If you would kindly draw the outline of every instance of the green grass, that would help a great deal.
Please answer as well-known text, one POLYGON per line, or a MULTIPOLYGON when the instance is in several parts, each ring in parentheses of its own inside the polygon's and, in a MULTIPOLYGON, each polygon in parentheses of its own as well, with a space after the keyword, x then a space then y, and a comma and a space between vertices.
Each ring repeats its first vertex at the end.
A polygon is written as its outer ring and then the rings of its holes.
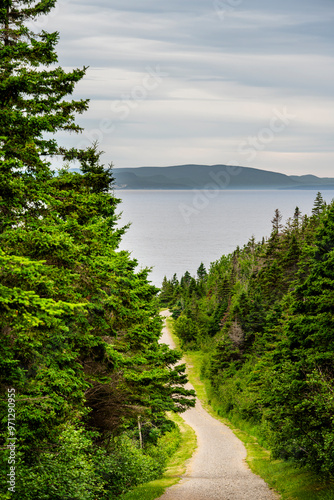
MULTIPOLYGON (((323 483, 308 471, 297 468, 294 464, 280 460, 271 460, 269 451, 259 445, 256 438, 252 433, 252 426, 249 422, 239 421, 234 425, 227 419, 222 417, 218 414, 219 408, 219 402, 213 399, 209 400, 210 388, 208 381, 202 381, 200 377, 200 371, 204 353, 200 351, 185 352, 184 358, 187 364, 187 370, 189 378, 197 393, 197 396, 210 414, 232 429, 238 438, 244 443, 247 450, 247 462, 252 471, 262 477, 272 489, 280 493, 281 500, 334 500, 334 484, 323 483)), ((192 455, 196 447, 196 436, 193 430, 177 415, 172 415, 171 418, 178 424, 181 431, 181 441, 180 446, 168 463, 168 467, 162 478, 139 486, 121 497, 121 500, 154 500, 160 497, 166 489, 179 481, 186 468, 186 462, 192 455)), ((179 342, 173 331, 173 319, 167 318, 167 324, 177 347, 179 342)))
POLYGON ((177 483, 186 470, 186 463, 188 459, 190 459, 197 446, 196 439, 196 435, 193 429, 185 423, 183 419, 178 415, 172 414, 168 417, 178 425, 181 432, 181 441, 178 449, 170 459, 167 465, 167 468, 162 478, 144 484, 137 487, 119 498, 122 500, 153 500, 160 497, 167 488, 177 483))
MULTIPOLYGON (((232 424, 228 419, 222 417, 218 414, 219 408, 219 403, 217 400, 208 398, 208 394, 211 394, 209 381, 202 381, 200 375, 202 361, 205 355, 202 351, 189 351, 183 354, 187 365, 188 377, 195 389, 198 397, 207 411, 215 418, 231 428, 235 434, 245 445, 247 452, 247 462, 252 471, 263 478, 270 487, 280 494, 281 500, 334 500, 334 483, 325 483, 320 480, 314 475, 310 471, 298 468, 293 463, 280 460, 271 460, 269 451, 259 445, 257 439, 252 433, 252 426, 249 422, 243 421, 238 421, 237 426, 232 424)), ((168 327, 177 346, 179 346, 179 342, 173 331, 173 320, 168 317, 167 322, 168 327)))

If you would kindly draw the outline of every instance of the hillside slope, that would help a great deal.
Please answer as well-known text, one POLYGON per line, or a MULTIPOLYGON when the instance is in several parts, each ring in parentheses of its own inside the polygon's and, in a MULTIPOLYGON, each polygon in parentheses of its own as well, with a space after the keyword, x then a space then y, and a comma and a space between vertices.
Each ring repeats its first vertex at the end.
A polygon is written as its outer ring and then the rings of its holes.
POLYGON ((240 167, 224 165, 203 165, 189 164, 176 166, 160 167, 114 168, 114 173, 117 189, 124 189, 245 189, 327 189, 334 189, 334 178, 319 178, 313 175, 295 176, 289 176, 280 173, 247 167, 240 167))

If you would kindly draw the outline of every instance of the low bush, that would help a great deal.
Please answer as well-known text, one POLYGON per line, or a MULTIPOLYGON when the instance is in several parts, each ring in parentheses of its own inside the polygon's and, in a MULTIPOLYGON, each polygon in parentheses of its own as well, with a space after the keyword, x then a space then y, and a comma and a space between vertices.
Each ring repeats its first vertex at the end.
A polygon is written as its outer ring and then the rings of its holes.
MULTIPOLYGON (((54 450, 41 453, 38 465, 30 466, 21 460, 17 465, 16 486, 14 495, 9 492, 4 499, 17 498, 21 500, 94 500, 98 498, 102 500, 110 500, 128 491, 137 485, 159 478, 163 473, 168 459, 178 447, 180 442, 180 431, 177 427, 158 438, 156 444, 149 443, 144 449, 140 449, 138 443, 125 434, 115 439, 109 451, 94 445, 92 440, 94 436, 70 426, 61 433, 59 443, 54 450)), ((20 459, 19 452, 16 457, 20 459)))

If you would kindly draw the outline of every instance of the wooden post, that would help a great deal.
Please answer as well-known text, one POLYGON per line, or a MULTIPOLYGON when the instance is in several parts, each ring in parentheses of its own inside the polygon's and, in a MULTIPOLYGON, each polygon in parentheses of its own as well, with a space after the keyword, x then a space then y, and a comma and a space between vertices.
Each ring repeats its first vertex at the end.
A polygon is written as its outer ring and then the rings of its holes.
POLYGON ((139 433, 140 449, 144 448, 143 447, 142 433, 141 428, 141 418, 138 414, 138 429, 139 433))

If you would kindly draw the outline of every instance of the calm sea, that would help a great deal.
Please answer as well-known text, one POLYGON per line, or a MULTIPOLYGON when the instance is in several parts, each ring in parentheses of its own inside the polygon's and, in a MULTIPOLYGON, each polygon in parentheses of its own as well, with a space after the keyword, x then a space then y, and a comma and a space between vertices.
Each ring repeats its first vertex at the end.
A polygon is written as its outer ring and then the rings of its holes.
MULTIPOLYGON (((130 228, 123 237, 120 248, 131 251, 131 256, 139 261, 139 267, 154 267, 149 277, 153 284, 159 287, 165 274, 169 279, 175 272, 180 278, 187 269, 193 276, 202 261, 208 269, 211 262, 218 260, 223 254, 231 253, 237 245, 242 246, 254 235, 256 240, 269 236, 271 231, 271 222, 275 209, 279 208, 285 221, 292 216, 297 205, 303 214, 311 214, 317 190, 262 190, 218 191, 210 193, 192 191, 142 190, 118 190, 115 195, 123 200, 118 209, 123 212, 120 224, 132 223, 130 228)), ((325 189, 322 193, 325 200, 329 203, 334 197, 334 191, 325 189)))

